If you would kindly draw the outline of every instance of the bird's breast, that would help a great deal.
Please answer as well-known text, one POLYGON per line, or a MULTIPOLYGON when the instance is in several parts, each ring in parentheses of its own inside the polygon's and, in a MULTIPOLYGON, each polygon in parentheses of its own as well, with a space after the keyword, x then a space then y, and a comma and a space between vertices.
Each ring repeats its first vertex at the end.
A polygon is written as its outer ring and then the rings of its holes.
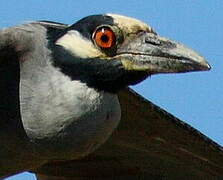
POLYGON ((71 81, 70 78, 62 74, 59 70, 49 66, 40 70, 34 69, 28 73, 27 69, 23 72, 26 68, 21 68, 20 93, 20 100, 21 114, 24 128, 34 148, 35 153, 50 159, 74 159, 88 154, 93 151, 99 146, 106 141, 116 127, 120 119, 120 108, 118 99, 116 95, 104 92, 99 92, 93 88, 89 88, 86 84, 78 81, 71 81))

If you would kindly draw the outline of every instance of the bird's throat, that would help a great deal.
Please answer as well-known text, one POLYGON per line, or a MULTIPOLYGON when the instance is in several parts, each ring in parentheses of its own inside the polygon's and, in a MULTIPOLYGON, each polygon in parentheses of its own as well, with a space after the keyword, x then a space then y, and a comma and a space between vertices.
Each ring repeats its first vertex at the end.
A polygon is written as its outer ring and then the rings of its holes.
POLYGON ((67 53, 63 48, 57 46, 57 50, 53 52, 54 61, 54 65, 59 68, 62 72, 68 76, 73 80, 79 80, 85 83, 90 87, 92 87, 101 91, 102 90, 106 92, 115 93, 129 85, 133 85, 140 82, 148 77, 148 73, 141 71, 126 71, 123 67, 121 61, 116 60, 112 60, 90 59, 83 59, 79 58, 67 53))

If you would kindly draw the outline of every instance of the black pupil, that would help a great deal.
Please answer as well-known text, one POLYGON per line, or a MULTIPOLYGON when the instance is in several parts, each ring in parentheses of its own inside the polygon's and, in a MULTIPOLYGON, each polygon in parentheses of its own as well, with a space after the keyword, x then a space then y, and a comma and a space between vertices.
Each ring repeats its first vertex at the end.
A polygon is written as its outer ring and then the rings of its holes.
POLYGON ((109 41, 109 37, 107 35, 103 35, 101 36, 101 40, 103 43, 107 43, 109 41))

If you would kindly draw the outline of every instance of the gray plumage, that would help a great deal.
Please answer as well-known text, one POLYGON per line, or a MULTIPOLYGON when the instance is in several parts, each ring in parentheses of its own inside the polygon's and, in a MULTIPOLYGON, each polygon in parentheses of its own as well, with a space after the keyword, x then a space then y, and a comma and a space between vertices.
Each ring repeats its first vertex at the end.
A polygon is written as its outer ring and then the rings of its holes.
POLYGON ((54 158, 58 159, 61 155, 61 159, 72 158, 77 158, 85 155, 91 152, 108 138, 112 131, 117 125, 120 119, 120 109, 117 97, 116 95, 104 92, 99 92, 93 88, 89 88, 86 84, 78 81, 73 81, 67 76, 62 73, 59 69, 53 66, 49 50, 47 49, 46 30, 37 24, 33 24, 33 26, 24 26, 30 31, 30 35, 34 37, 31 41, 26 42, 33 46, 32 56, 40 58, 34 58, 27 55, 28 61, 24 60, 21 66, 20 89, 21 91, 20 98, 22 119, 24 127, 31 141, 37 142, 44 145, 44 149, 40 149, 40 153, 45 154, 47 159, 54 158), (58 151, 54 153, 48 154, 49 149, 57 149, 58 151), (46 52, 41 55, 43 56, 38 55, 39 52, 46 52), (41 34, 35 34, 36 32, 41 34))

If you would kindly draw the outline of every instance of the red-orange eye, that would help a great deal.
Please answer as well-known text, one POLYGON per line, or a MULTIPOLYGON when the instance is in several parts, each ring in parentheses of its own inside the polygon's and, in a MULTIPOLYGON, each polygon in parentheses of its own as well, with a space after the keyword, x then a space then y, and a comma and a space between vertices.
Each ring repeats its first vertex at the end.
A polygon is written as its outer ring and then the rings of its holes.
POLYGON ((97 45, 102 48, 109 48, 113 47, 116 43, 116 38, 115 34, 110 28, 106 27, 103 27, 99 29, 95 32, 94 37, 94 39, 97 45))

